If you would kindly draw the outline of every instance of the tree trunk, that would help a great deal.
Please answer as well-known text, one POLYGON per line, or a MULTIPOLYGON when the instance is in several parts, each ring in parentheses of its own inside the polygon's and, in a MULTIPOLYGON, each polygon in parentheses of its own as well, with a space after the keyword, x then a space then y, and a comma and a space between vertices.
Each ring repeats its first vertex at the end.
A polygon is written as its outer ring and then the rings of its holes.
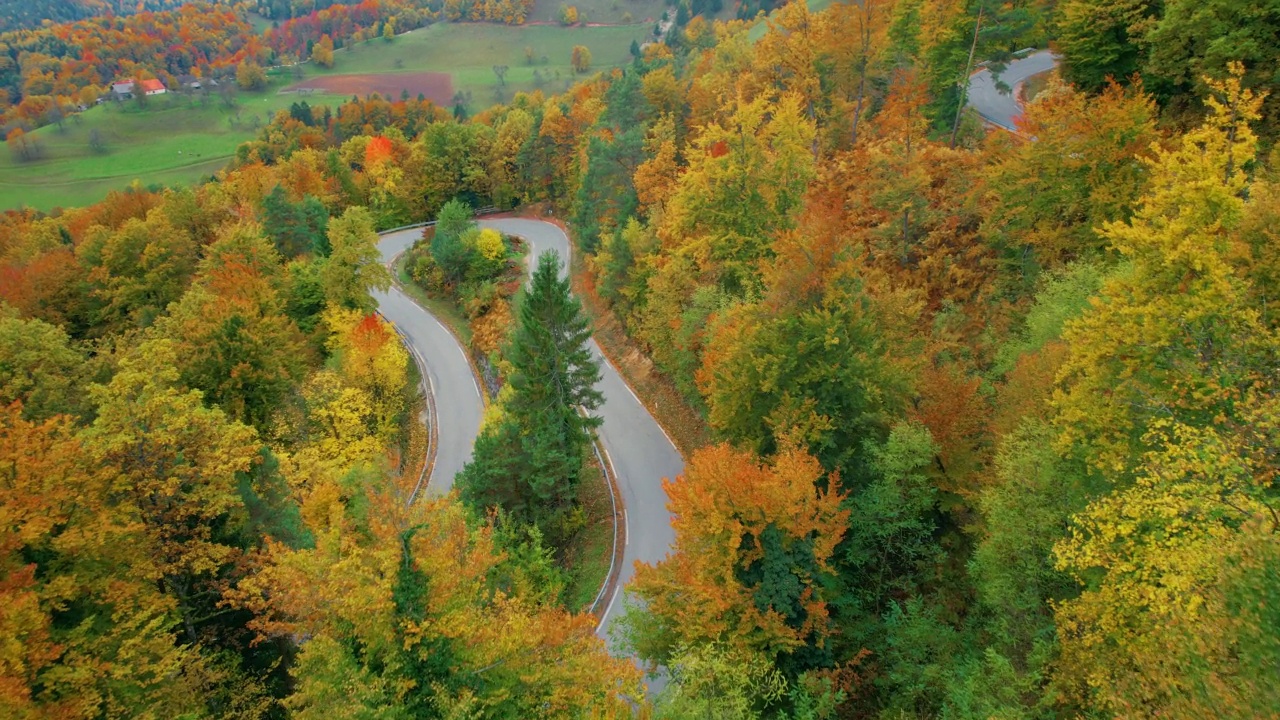
POLYGON ((956 143, 959 123, 966 99, 969 75, 971 71, 985 6, 980 4, 973 37, 964 74, 960 82, 960 95, 950 140, 949 147, 954 150, 956 143))

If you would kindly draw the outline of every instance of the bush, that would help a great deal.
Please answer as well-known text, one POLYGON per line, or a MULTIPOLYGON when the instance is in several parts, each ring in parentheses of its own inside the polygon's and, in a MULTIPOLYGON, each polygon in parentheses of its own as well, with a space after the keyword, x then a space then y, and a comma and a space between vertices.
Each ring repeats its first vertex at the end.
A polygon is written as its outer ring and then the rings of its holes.
POLYGON ((584 46, 579 45, 573 47, 571 55, 571 64, 575 73, 582 74, 589 71, 591 64, 591 55, 589 49, 584 46))
POLYGON ((487 312, 494 303, 500 300, 500 293, 497 283, 489 281, 470 283, 462 287, 459 297, 459 302, 468 318, 473 320, 487 312))
POLYGON ((495 278, 503 273, 507 266, 507 247, 502 236, 498 231, 486 228, 468 236, 467 240, 473 249, 472 261, 468 277, 487 280, 495 278))
POLYGON ((445 290, 446 282, 443 272, 429 253, 422 252, 410 266, 409 270, 411 278, 430 293, 436 294, 441 293, 445 290))

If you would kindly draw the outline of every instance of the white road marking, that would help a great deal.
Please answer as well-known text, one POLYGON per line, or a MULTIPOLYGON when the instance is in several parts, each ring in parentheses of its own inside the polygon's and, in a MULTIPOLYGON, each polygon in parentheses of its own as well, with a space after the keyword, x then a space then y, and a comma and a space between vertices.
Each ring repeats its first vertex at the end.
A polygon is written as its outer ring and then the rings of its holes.
MULTIPOLYGON (((612 361, 600 351, 597 343, 596 351, 604 360, 612 372, 616 374, 629 394, 639 407, 656 425, 672 449, 679 455, 676 445, 667 431, 649 411, 635 390, 612 361)), ((478 397, 483 401, 483 396, 477 375, 462 344, 447 326, 427 310, 406 297, 415 309, 427 315, 443 330, 450 335, 467 365, 478 397)), ((502 218, 481 223, 512 235, 520 236, 526 244, 530 260, 528 270, 534 270, 539 251, 538 243, 516 231, 506 231, 502 218)), ((616 586, 613 594, 596 629, 597 635, 602 635, 614 613, 614 608, 619 596, 625 592, 625 584, 620 582, 616 586)), ((624 558, 629 552, 631 534, 628 510, 624 503, 623 508, 623 523, 625 535, 624 558)), ((602 441, 600 446, 620 489, 622 481, 617 472, 607 448, 602 441)), ((559 255, 567 275, 569 262, 568 251, 563 253, 553 244, 552 251, 559 255)), ((554 231, 564 233, 561 229, 550 223, 541 223, 553 226, 554 231)), ((414 347, 415 354, 420 361, 423 355, 414 347)), ((433 387, 434 383, 428 372, 426 380, 433 387)), ((528 227, 515 222, 510 227, 528 227)))
POLYGON ((607 623, 612 613, 613 607, 619 595, 623 592, 624 587, 620 585, 614 589, 615 591, 596 630, 596 634, 599 635, 607 623))
MULTIPOLYGON (((614 604, 621 593, 625 591, 625 583, 618 583, 615 587, 615 591, 596 629, 596 634, 599 635, 611 616, 614 604)), ((624 507, 623 511, 625 535, 628 546, 630 540, 631 534, 629 526, 629 522, 626 508, 624 507)))

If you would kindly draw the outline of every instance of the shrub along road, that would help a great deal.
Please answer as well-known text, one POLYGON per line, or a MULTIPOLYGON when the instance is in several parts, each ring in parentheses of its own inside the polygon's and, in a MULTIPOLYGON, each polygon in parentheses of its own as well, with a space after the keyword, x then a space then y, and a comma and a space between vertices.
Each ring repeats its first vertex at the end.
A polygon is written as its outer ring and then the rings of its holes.
MULTIPOLYGON (((599 387, 606 400, 596 413, 604 420, 598 434, 615 473, 625 509, 626 543, 617 583, 606 603, 597 634, 606 639, 613 621, 622 610, 622 588, 633 577, 635 561, 655 563, 667 555, 674 538, 662 483, 663 478, 674 478, 683 471, 683 459, 662 429, 592 341, 592 352, 601 364, 602 378, 599 387)), ((432 494, 448 492, 458 471, 469 461, 484 407, 470 366, 456 338, 433 316, 394 287, 387 293, 376 293, 381 313, 402 331, 427 366, 421 369, 433 387, 438 421, 437 458, 427 487, 432 494)), ((531 263, 542 251, 555 251, 564 263, 562 273, 568 273, 569 242, 561 228, 546 222, 524 219, 481 220, 479 225, 523 238, 529 245, 531 263)), ((422 234, 415 229, 384 235, 379 246, 385 263, 405 250, 422 234)))

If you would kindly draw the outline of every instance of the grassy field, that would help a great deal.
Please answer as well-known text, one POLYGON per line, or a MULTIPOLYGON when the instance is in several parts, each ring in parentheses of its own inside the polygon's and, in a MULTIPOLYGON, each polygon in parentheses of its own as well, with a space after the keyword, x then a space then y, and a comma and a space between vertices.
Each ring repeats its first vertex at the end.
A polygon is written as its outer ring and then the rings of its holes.
MULTIPOLYGON (((549 22, 556 23, 559 19, 561 5, 571 5, 579 9, 580 17, 590 24, 595 23, 614 24, 647 23, 651 33, 653 25, 661 18, 664 11, 670 11, 674 17, 675 3, 668 4, 665 0, 536 0, 528 21, 536 23, 549 22)), ((725 1, 721 12, 713 17, 724 20, 734 17, 735 3, 725 1)))
POLYGON ((444 72, 452 75, 455 91, 470 92, 469 108, 473 111, 487 107, 495 101, 494 90, 500 86, 492 68, 497 65, 508 66, 504 98, 508 100, 515 91, 535 89, 535 70, 543 80, 542 88, 548 92, 563 91, 576 79, 569 63, 574 45, 583 45, 591 51, 593 72, 623 65, 631 61, 629 49, 633 39, 643 42, 651 36, 652 24, 603 27, 564 27, 549 25, 508 26, 487 24, 449 24, 441 23, 399 35, 391 42, 377 39, 335 52, 335 65, 329 71, 308 67, 308 75, 413 72, 444 72), (531 65, 526 62, 525 48, 532 48, 535 63, 531 65))
POLYGON ((40 159, 21 162, 6 150, 0 151, 0 210, 29 207, 46 210, 59 206, 68 207, 95 203, 113 189, 122 189, 137 180, 143 184, 187 185, 221 170, 240 143, 255 136, 257 127, 265 123, 279 110, 298 100, 297 96, 276 94, 277 83, 273 89, 260 93, 239 93, 237 110, 226 108, 216 96, 202 100, 171 94, 150 98, 145 109, 132 102, 99 105, 66 122, 63 130, 51 125, 31 134, 42 150, 40 159), (90 139, 96 130, 105 148, 101 152, 91 147, 90 139))
MULTIPOLYGON (((30 135, 42 148, 39 160, 22 161, 0 150, 0 210, 30 207, 43 210, 89 204, 136 181, 144 185, 185 185, 199 181, 223 167, 240 143, 252 138, 275 113, 301 98, 313 105, 341 103, 347 97, 312 93, 305 96, 278 92, 296 79, 283 70, 265 93, 240 93, 238 109, 227 109, 216 96, 202 101, 173 94, 150 99, 145 109, 131 102, 94 107, 61 129, 46 126, 30 135), (94 130, 106 147, 100 152, 89 145, 94 130)), ((624 25, 565 28, 554 24, 511 26, 484 24, 437 24, 397 36, 390 44, 379 38, 335 53, 335 67, 326 71, 307 64, 305 76, 410 72, 449 72, 455 90, 464 93, 473 112, 539 86, 548 93, 564 91, 578 78, 569 66, 572 47, 584 44, 591 52, 593 73, 630 63, 630 42, 650 40, 654 21, 666 8, 664 0, 586 0, 576 4, 590 22, 617 22, 628 12, 636 22, 624 25), (507 65, 506 84, 499 85, 493 66, 507 65), (533 64, 526 61, 526 48, 532 49, 533 64)), ((540 0, 530 21, 545 22, 557 14, 560 2, 540 0)), ((832 0, 809 0, 816 10, 832 0)), ((763 34, 763 23, 752 34, 763 34)))
MULTIPOLYGON (((21 161, 5 150, 0 150, 0 210, 28 207, 44 210, 90 204, 137 181, 143 184, 187 185, 221 170, 240 143, 250 139, 278 111, 303 98, 312 105, 341 103, 346 97, 314 93, 304 96, 277 92, 295 80, 287 71, 274 78, 271 88, 261 93, 239 93, 239 111, 226 108, 216 96, 204 102, 174 94, 151 98, 144 109, 131 102, 94 107, 60 129, 50 126, 30 134, 42 150, 39 160, 21 161), (97 131, 106 147, 100 152, 90 147, 91 132, 97 131)), ((644 23, 613 27, 507 26, 480 24, 438 24, 398 36, 393 42, 376 39, 337 53, 335 67, 326 71, 307 64, 304 75, 429 71, 451 73, 454 88, 467 94, 472 112, 539 85, 547 92, 564 91, 576 78, 569 65, 572 46, 583 45, 591 49, 593 72, 629 63, 631 40, 646 40, 653 26, 644 23), (501 89, 491 67, 507 64, 506 86, 501 89), (525 47, 533 48, 535 65, 526 64, 525 47)))

